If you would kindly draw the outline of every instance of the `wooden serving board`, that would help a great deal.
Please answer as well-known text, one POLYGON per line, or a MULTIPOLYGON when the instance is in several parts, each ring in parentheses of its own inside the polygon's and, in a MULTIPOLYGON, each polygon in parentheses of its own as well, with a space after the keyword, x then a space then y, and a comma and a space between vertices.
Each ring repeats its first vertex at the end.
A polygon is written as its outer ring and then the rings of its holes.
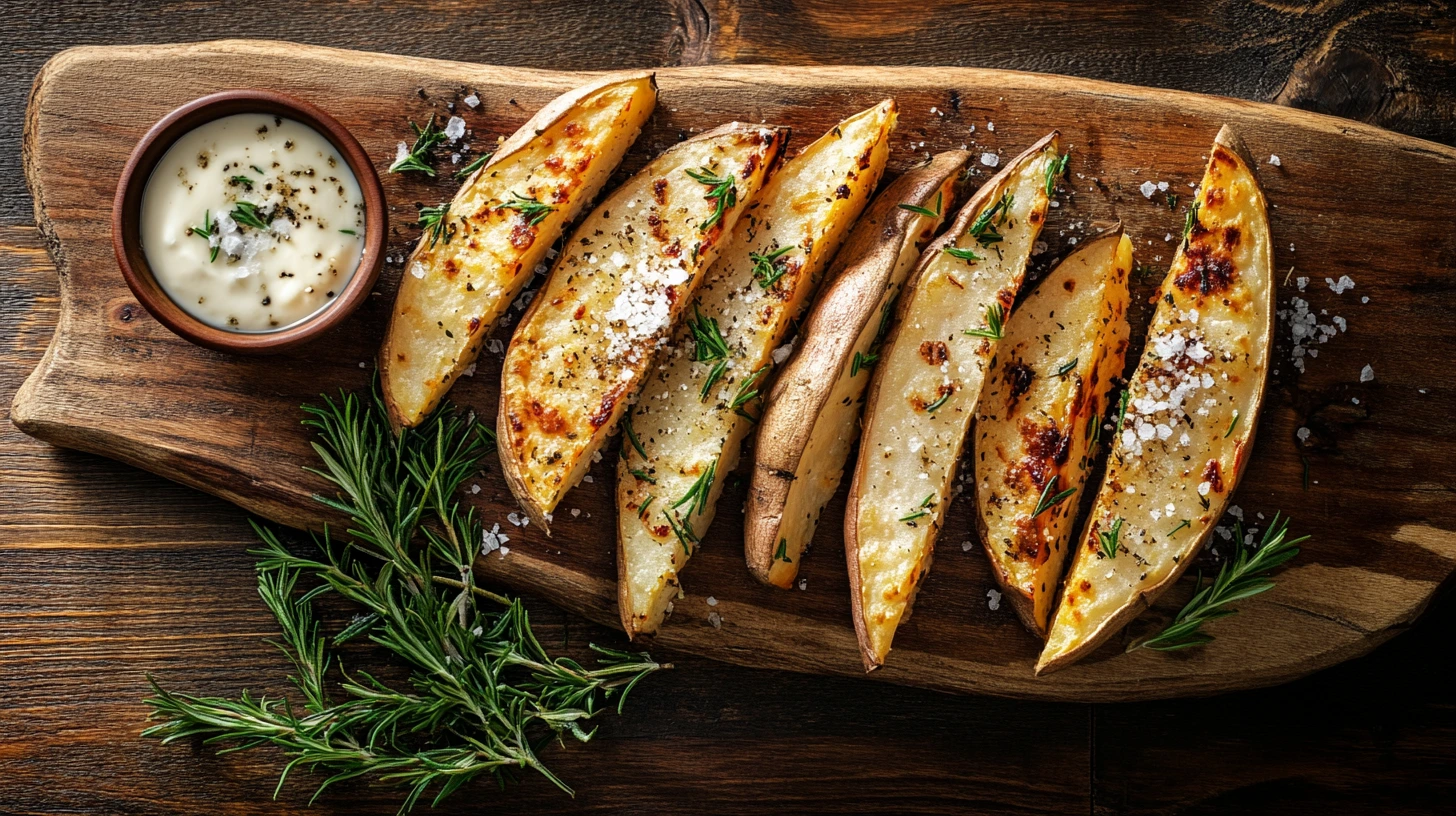
MULTIPOLYGON (((1410 625, 1456 568, 1456 374, 1456 247, 1451 190, 1456 189, 1456 150, 1346 121, 1263 104, 1057 77, 974 69, 717 67, 662 69, 659 108, 620 171, 623 176, 683 136, 733 119, 789 124, 803 145, 845 116, 891 94, 901 105, 891 173, 931 152, 956 147, 1011 156, 1054 127, 1072 150, 1071 195, 1051 214, 1042 263, 1062 254, 1097 221, 1121 218, 1136 243, 1137 259, 1157 272, 1136 281, 1135 343, 1150 312, 1145 300, 1171 259, 1184 208, 1218 126, 1233 123, 1260 160, 1278 153, 1281 165, 1262 164, 1281 279, 1280 308, 1294 295, 1349 323, 1299 375, 1290 364, 1289 325, 1281 320, 1270 396, 1250 469, 1234 500, 1250 518, 1282 509, 1313 539, 1271 592, 1240 604, 1240 614, 1214 624, 1212 645, 1180 654, 1122 653, 1123 639, 1070 669, 1040 679, 1031 674, 1038 647, 1007 608, 988 608, 993 581, 972 532, 971 502, 962 499, 950 513, 934 567, 879 679, 946 690, 1043 699, 1109 701, 1207 694, 1278 683, 1364 653, 1410 625), (1176 210, 1137 191, 1144 181, 1166 181, 1181 200, 1176 210), (1349 274, 1354 290, 1337 295, 1324 281, 1349 274)), ((483 102, 475 111, 458 104, 477 144, 490 144, 588 75, 442 62, 268 42, 229 41, 180 46, 75 49, 55 57, 37 77, 26 118, 23 158, 40 225, 61 278, 62 313, 49 353, 15 398, 12 417, 25 432, 57 444, 113 457, 217 495, 282 524, 312 528, 325 519, 309 496, 323 486, 300 469, 311 457, 298 406, 324 391, 365 388, 401 267, 390 264, 367 307, 328 337, 289 356, 259 359, 225 356, 187 344, 154 321, 136 304, 118 272, 109 240, 111 195, 127 155, 144 130, 176 104, 227 87, 284 90, 320 105, 350 128, 384 171, 409 127, 475 91, 483 102)), ((682 579, 687 591, 656 641, 663 646, 744 665, 859 675, 835 500, 803 569, 802 590, 769 590, 748 577, 741 556, 741 479, 725 491, 717 523, 682 579)), ((514 503, 493 461, 468 499, 511 536, 509 555, 484 556, 477 565, 487 580, 541 596, 596 621, 615 626, 613 459, 609 454, 556 513, 555 538, 507 522, 514 503)), ((448 199, 456 182, 384 174, 391 219, 390 255, 404 256, 415 238, 414 207, 448 199)), ((475 376, 460 383, 452 397, 485 416, 494 416, 500 354, 485 354, 475 376)), ((1131 631, 1164 619, 1188 597, 1186 580, 1131 631)))

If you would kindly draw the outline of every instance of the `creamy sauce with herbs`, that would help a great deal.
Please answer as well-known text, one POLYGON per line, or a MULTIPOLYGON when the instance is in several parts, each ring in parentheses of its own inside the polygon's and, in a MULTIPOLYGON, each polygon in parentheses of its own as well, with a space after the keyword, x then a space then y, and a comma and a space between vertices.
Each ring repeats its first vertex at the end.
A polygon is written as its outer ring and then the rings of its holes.
POLYGON ((160 287, 186 312, 211 326, 239 332, 268 332, 299 323, 327 306, 355 273, 363 251, 365 214, 361 190, 348 165, 324 136, 301 122, 265 114, 240 114, 216 119, 183 135, 164 155, 148 181, 142 199, 140 231, 145 256, 160 287))

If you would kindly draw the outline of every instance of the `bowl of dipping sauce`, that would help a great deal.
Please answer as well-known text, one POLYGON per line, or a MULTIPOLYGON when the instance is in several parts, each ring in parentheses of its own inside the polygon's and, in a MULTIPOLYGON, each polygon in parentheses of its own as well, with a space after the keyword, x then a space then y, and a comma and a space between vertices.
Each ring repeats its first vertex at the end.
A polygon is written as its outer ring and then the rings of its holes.
POLYGON ((152 128, 136 146, 119 181, 113 209, 113 245, 123 276, 143 307, 164 325, 187 340, 218 351, 255 354, 279 352, 315 338, 341 322, 368 297, 382 267, 387 225, 382 186, 365 151, 345 128, 320 108, 278 92, 234 90, 209 95, 175 109, 152 128))

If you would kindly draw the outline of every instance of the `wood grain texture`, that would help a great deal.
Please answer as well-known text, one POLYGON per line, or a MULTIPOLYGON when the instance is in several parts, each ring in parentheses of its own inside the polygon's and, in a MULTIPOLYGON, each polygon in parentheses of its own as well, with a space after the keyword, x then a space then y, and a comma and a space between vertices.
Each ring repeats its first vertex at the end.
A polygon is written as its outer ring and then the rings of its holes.
MULTIPOLYGON (((623 719, 609 721, 592 745, 550 759, 579 793, 571 800, 536 782, 503 795, 476 785, 435 813, 620 812, 634 807, 727 813, 914 812, 1157 814, 1269 813, 1422 814, 1442 811, 1456 794, 1448 770, 1456 748, 1452 688, 1438 668, 1456 622, 1456 596, 1448 592, 1406 633, 1368 656, 1276 689, 1205 699, 1107 706, 1001 701, 734 666, 674 655, 679 668, 644 685, 623 719), (867 755, 884 763, 871 774, 856 766, 867 755), (921 746, 916 735, 927 729, 941 737, 921 746)), ((0 78, 0 415, 49 344, 58 317, 56 274, 34 225, 20 167, 20 130, 31 81, 47 57, 74 44, 165 42, 249 33, 345 47, 516 65, 601 69, 717 60, 886 64, 917 62, 1023 68, 1036 54, 1052 53, 1064 73, 1272 101, 1296 79, 1309 94, 1281 101, 1319 108, 1358 85, 1366 98, 1406 100, 1404 105, 1338 113, 1456 145, 1456 119, 1448 108, 1456 65, 1456 21, 1447 2, 1356 0, 1303 4, 1240 0, 1207 4, 1209 24, 1174 27, 1159 0, 1050 6, 1042 0, 916 6, 913 21, 899 5, 871 19, 863 3, 841 18, 868 21, 855 36, 813 39, 805 20, 836 1, 614 3, 612 15, 587 2, 221 2, 210 0, 140 4, 15 0, 0 31, 7 56, 0 78), (1302 56, 1326 42, 1359 45, 1367 61, 1320 60, 1341 70, 1304 73, 1302 56), (891 38, 876 35, 888 20, 899 24, 891 38), (1103 33, 1112 19, 1125 20, 1114 38, 1103 33), (680 11, 693 11, 691 32, 680 26, 680 11)), ((306 782, 288 785, 279 803, 265 804, 279 760, 268 753, 217 758, 201 747, 162 748, 138 740, 143 672, 155 671, 179 688, 222 693, 276 687, 287 667, 274 650, 236 631, 269 625, 254 594, 246 514, 227 503, 106 459, 45 445, 0 423, 0 813, 188 814, 301 813, 394 814, 394 797, 374 788, 335 792, 306 810, 306 782), (78 648, 52 658, 49 644, 87 617, 117 631, 129 617, 96 615, 121 590, 116 572, 146 576, 168 592, 197 587, 185 613, 158 620, 145 639, 227 645, 172 659, 134 638, 82 649, 91 632, 72 637, 78 648), (66 590, 40 605, 21 596, 62 576, 66 590), (199 559, 212 549, 233 554, 227 559, 199 559)), ((574 643, 589 624, 568 614, 574 643)), ((538 623, 549 622, 549 606, 537 603, 538 623)))
MULTIPOLYGON (((1302 377, 1277 364, 1253 464, 1235 500, 1252 514, 1291 508, 1314 542, 1273 592, 1247 603, 1212 646, 1185 655, 1123 654, 1118 640, 1068 672, 1032 679, 1036 647, 1006 611, 986 608, 991 580, 979 555, 955 545, 973 540, 966 501, 950 513, 939 560, 879 679, 941 689, 1049 699, 1139 699, 1209 693, 1281 682, 1363 653, 1407 626, 1453 570, 1449 541, 1456 513, 1439 499, 1450 486, 1452 375, 1425 362, 1456 353, 1456 315, 1449 288, 1456 250, 1444 213, 1412 204, 1411 189, 1456 184, 1456 151, 1380 130, 1276 107, 1043 76, 970 70, 683 68, 660 72, 660 107, 623 167, 629 172, 685 134, 734 118, 780 122, 815 135, 848 113, 893 93, 903 110, 892 171, 929 152, 961 145, 1010 155, 1055 126, 1074 151, 1072 195, 1048 222, 1045 261, 1071 247, 1093 221, 1122 218, 1144 264, 1166 266, 1182 214, 1135 191, 1149 177, 1186 191, 1219 124, 1234 124, 1257 155, 1284 154, 1283 166, 1263 168, 1279 265, 1316 281, 1302 296, 1348 317, 1350 327, 1302 377), (1361 282, 1343 301, 1318 282, 1348 272, 1361 282), (1300 483, 1304 460, 1325 488, 1306 497, 1300 483), (1365 178, 1360 197, 1338 196, 1348 172, 1365 178), (1374 384, 1358 382, 1367 361, 1380 373, 1374 384)), ((362 388, 399 269, 388 268, 370 305, 328 338, 287 357, 261 361, 222 356, 186 345, 140 311, 116 274, 105 227, 107 191, 136 136, 170 107, 214 88, 222 72, 233 84, 277 88, 316 101, 350 127, 383 169, 408 117, 419 120, 471 89, 481 93, 482 107, 465 114, 478 139, 509 132, 552 96, 583 81, 581 75, 474 66, 256 42, 224 42, 189 46, 72 50, 53 60, 37 81, 27 121, 26 168, 41 226, 61 267, 62 307, 57 340, 15 401, 12 418, 27 432, 51 442, 111 456, 211 492, 285 525, 316 526, 323 520, 309 496, 322 485, 303 474, 308 438, 293 422, 299 404, 325 390, 362 388), (122 111, 108 101, 119 97, 135 101, 122 111)), ((857 674, 838 528, 822 525, 815 553, 805 562, 806 591, 782 593, 756 585, 741 564, 741 485, 728 486, 720 519, 684 580, 687 593, 654 643, 726 661, 823 673, 857 674), (707 597, 715 597, 722 627, 709 625, 707 597)), ((602 624, 616 620, 610 533, 612 462, 609 456, 557 512, 556 539, 504 523, 515 507, 498 474, 488 467, 473 503, 512 534, 511 555, 481 558, 480 571, 510 588, 531 591, 602 624)), ((445 199, 452 183, 389 176, 393 253, 401 256, 412 238, 409 203, 445 199)), ((476 376, 452 392, 458 403, 493 414, 499 360, 486 354, 476 376)), ((1187 596, 1185 581, 1151 615, 1166 618, 1187 596)), ((1148 278, 1135 292, 1144 301, 1157 282, 1148 278)))

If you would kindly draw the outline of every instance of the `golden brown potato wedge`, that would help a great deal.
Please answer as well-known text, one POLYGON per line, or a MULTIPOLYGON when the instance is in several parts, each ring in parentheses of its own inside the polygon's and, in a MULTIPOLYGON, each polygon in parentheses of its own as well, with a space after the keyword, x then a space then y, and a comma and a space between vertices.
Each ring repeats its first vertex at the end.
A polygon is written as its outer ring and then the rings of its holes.
POLYGON ((1058 158, 1055 131, 1035 144, 984 185, 961 210, 948 232, 928 247, 902 297, 895 321, 877 363, 868 396, 862 439, 845 517, 845 543, 855 627, 867 671, 883 663, 895 632, 929 566, 935 538, 953 494, 955 472, 990 361, 1024 278, 1027 263, 1043 225, 1058 158))
POLYGON ((797 339, 794 352, 782 368, 768 396, 758 430, 745 524, 745 558, 750 572, 762 582, 784 588, 792 587, 802 555, 813 537, 822 509, 838 489, 853 443, 859 436, 858 419, 878 348, 888 330, 896 300, 907 276, 954 206, 959 177, 971 155, 964 151, 947 151, 904 173, 874 199, 835 258, 824 293, 812 308, 797 339))
POLYGON ((1160 288, 1158 304, 1142 356, 1129 385, 1125 413, 1118 419, 1106 475, 1076 550, 1037 670, 1041 673, 1062 668, 1088 654, 1130 622, 1184 572, 1220 518, 1248 460, 1266 385, 1274 314, 1271 245, 1265 200, 1245 151, 1233 131, 1225 126, 1216 137, 1184 242, 1160 288))
POLYGON ((685 325, 677 331, 670 358, 649 376, 625 426, 631 435, 622 448, 617 490, 619 606, 623 627, 630 636, 656 632, 679 585, 678 576, 710 525, 724 480, 735 468, 744 437, 752 428, 759 388, 766 382, 774 352, 805 305, 826 266, 872 194, 885 167, 897 111, 891 99, 845 120, 784 164, 739 221, 730 240, 698 290, 685 325))
POLYGON ((1093 237, 1057 265, 1015 311, 990 366, 978 408, 974 461, 979 530, 986 554, 1012 608, 1031 631, 1044 638, 1087 475, 1092 468, 1113 379, 1122 376, 1128 339, 1128 280, 1132 265, 1132 244, 1120 226, 1093 237))
POLYGON ((476 361, 481 345, 565 228, 597 195, 639 133, 656 103, 656 83, 651 72, 610 76, 563 95, 542 109, 500 146, 488 163, 471 175, 453 198, 439 230, 426 230, 406 264, 379 360, 384 401, 396 426, 415 426, 433 410, 458 377, 476 361))
POLYGON ((715 258, 723 241, 780 161, 788 131, 782 128, 731 123, 675 145, 612 193, 574 232, 511 340, 504 363, 498 422, 499 447, 506 481, 529 516, 549 530, 549 516, 565 493, 584 476, 596 452, 631 402, 715 258))

